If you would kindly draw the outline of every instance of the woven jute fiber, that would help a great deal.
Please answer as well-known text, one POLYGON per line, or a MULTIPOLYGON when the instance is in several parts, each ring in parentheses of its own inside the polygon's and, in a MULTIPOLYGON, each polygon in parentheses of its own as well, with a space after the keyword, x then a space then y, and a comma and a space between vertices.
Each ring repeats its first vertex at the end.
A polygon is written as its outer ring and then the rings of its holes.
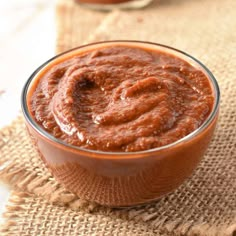
POLYGON ((63 188, 51 175, 40 160, 27 135, 22 117, 18 118, 12 125, 0 131, 0 178, 8 182, 16 191, 12 193, 5 214, 6 224, 1 227, 0 235, 191 235, 220 235, 236 235, 236 88, 235 67, 236 69, 236 21, 235 16, 236 2, 232 0, 222 1, 218 0, 178 1, 161 1, 155 2, 149 7, 144 10, 124 12, 116 11, 108 13, 91 12, 76 5, 72 2, 60 0, 57 11, 58 31, 57 50, 62 51, 89 42, 114 39, 131 39, 152 41, 167 44, 186 51, 200 59, 215 75, 220 85, 221 93, 220 116, 216 132, 204 158, 195 172, 187 181, 174 192, 156 202, 130 209, 110 209, 82 200, 77 196, 63 188), (94 20, 89 18, 92 29, 85 24, 85 19, 80 21, 79 17, 91 17, 94 15, 94 20))
POLYGON ((92 11, 86 8, 82 8, 77 4, 74 3, 73 0, 58 0, 57 7, 57 40, 56 44, 57 48, 57 52, 62 52, 64 51, 80 45, 83 42, 87 40, 88 36, 92 34, 95 30, 101 23, 108 14, 104 12, 96 11, 92 11))

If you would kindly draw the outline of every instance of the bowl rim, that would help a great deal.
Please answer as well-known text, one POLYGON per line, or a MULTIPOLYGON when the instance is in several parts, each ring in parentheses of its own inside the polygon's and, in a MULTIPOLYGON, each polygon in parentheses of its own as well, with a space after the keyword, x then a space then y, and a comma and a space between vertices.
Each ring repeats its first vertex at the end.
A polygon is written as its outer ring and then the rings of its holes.
POLYGON ((206 129, 211 123, 214 119, 218 113, 220 97, 220 90, 217 81, 214 76, 208 68, 196 58, 181 50, 162 44, 152 42, 136 40, 109 40, 107 41, 101 41, 93 43, 85 44, 65 51, 51 58, 45 62, 34 71, 27 80, 24 85, 22 90, 21 97, 21 108, 24 116, 26 120, 34 130, 47 140, 76 152, 78 151, 92 155, 98 158, 103 158, 125 157, 125 159, 129 158, 137 157, 141 157, 147 154, 152 154, 156 152, 171 148, 188 141, 195 137, 206 129), (141 151, 129 152, 116 152, 95 150, 83 148, 69 144, 62 140, 56 138, 45 130, 39 125, 37 123, 30 114, 27 104, 27 94, 31 83, 37 74, 52 61, 64 55, 83 48, 93 46, 105 44, 113 44, 117 44, 121 43, 122 44, 128 43, 129 44, 140 44, 144 46, 147 45, 157 47, 157 50, 163 48, 174 52, 182 56, 186 57, 185 59, 180 57, 183 60, 189 59, 196 63, 207 76, 213 89, 213 93, 215 94, 215 99, 213 107, 211 112, 207 118, 197 129, 180 139, 172 143, 162 146, 155 148, 145 150, 141 151))

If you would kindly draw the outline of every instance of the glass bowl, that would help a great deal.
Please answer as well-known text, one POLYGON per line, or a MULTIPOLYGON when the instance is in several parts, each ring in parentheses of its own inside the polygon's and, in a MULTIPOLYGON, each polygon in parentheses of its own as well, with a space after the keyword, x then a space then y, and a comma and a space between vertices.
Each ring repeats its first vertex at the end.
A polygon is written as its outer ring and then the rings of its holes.
POLYGON ((93 10, 108 11, 118 9, 125 10, 132 9, 136 9, 143 8, 151 3, 154 0, 75 0, 75 2, 87 8, 89 8, 93 10))
POLYGON ((42 159, 53 175, 65 188, 76 194, 81 198, 104 205, 114 207, 122 207, 143 204, 159 198, 173 191, 179 186, 191 175, 206 151, 214 132, 219 112, 219 105, 220 91, 216 80, 210 71, 199 61, 186 53, 170 47, 154 43, 137 41, 106 41, 82 46, 68 51, 54 57, 46 62, 35 71, 27 81, 23 89, 21 102, 26 125, 29 134, 42 159), (214 97, 214 103, 212 111, 208 117, 198 129, 181 139, 168 145, 144 151, 134 152, 108 152, 88 150, 75 146, 70 145, 54 137, 37 124, 29 112, 28 101, 29 91, 33 89, 34 81, 38 78, 52 65, 86 51, 105 47, 111 45, 120 45, 144 47, 150 49, 163 51, 185 60, 193 66, 199 69, 206 75, 210 82, 214 97))

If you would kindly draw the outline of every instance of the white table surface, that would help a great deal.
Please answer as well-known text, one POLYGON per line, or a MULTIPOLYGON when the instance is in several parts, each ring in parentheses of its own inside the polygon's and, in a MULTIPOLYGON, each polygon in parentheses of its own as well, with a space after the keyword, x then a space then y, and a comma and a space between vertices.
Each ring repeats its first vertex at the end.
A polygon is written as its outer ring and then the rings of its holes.
MULTIPOLYGON (((51 0, 7 0, 9 1, 0 0, 0 128, 11 123, 12 120, 16 117, 20 110, 20 97, 22 88, 24 84, 33 71, 44 62, 51 57, 55 55, 55 1, 51 0)), ((10 193, 10 188, 5 184, 0 182, 0 224, 3 222, 2 213, 4 211, 6 203, 10 193)))

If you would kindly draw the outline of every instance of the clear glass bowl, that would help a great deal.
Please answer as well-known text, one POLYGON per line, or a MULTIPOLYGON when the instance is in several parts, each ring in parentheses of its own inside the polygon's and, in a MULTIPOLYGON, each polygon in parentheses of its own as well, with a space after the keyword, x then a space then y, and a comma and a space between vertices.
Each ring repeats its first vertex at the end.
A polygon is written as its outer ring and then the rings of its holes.
POLYGON ((85 7, 95 10, 107 11, 117 9, 137 9, 142 8, 150 4, 153 0, 75 0, 76 2, 85 7))
POLYGON ((154 43, 135 41, 106 41, 87 45, 76 48, 61 54, 47 61, 32 74, 24 86, 22 96, 22 107, 27 129, 34 144, 38 151, 40 156, 55 178, 69 190, 75 193, 81 198, 101 204, 114 207, 131 206, 148 202, 159 198, 176 189, 186 179, 191 175, 204 154, 211 140, 216 124, 219 111, 219 105, 220 91, 216 80, 210 71, 199 61, 186 53, 170 47, 154 43), (45 71, 52 65, 85 51, 96 49, 109 45, 120 45, 144 47, 150 49, 163 51, 176 56, 188 62, 193 66, 201 70, 208 78, 210 82, 214 96, 214 105, 211 113, 205 121, 198 129, 181 139, 168 145, 144 151, 134 152, 107 152, 88 150, 75 146, 70 145, 54 137, 39 126, 30 114, 27 100, 29 91, 33 89, 34 82, 45 71))

